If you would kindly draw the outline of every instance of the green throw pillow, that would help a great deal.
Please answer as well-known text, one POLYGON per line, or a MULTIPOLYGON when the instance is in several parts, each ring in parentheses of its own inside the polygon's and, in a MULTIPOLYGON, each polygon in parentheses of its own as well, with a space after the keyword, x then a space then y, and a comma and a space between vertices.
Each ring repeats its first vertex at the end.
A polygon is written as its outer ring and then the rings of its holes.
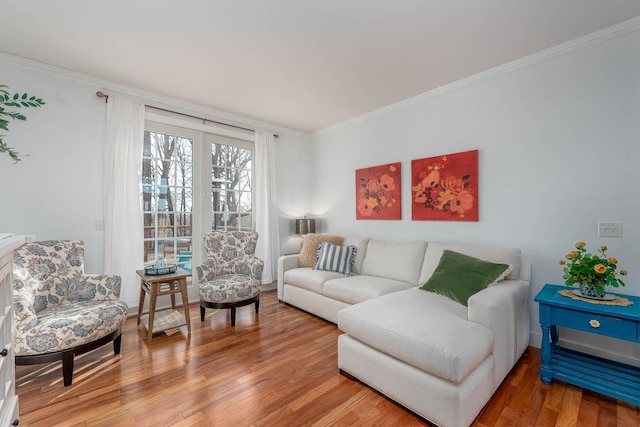
POLYGON ((469 297, 498 281, 503 279, 512 271, 512 265, 493 263, 449 250, 444 250, 436 270, 421 289, 446 296, 466 306, 469 297))

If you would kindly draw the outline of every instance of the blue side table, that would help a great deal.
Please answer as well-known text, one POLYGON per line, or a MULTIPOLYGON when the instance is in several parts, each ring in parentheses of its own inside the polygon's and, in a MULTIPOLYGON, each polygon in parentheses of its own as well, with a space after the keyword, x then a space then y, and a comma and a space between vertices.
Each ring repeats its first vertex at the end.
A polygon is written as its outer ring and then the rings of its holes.
POLYGON ((640 343, 640 297, 618 294, 634 303, 628 306, 616 306, 590 303, 572 299, 559 293, 562 289, 572 289, 564 286, 546 284, 534 299, 539 305, 539 314, 542 331, 541 356, 542 360, 540 371, 541 380, 548 385, 555 378, 640 406, 640 367, 625 364, 561 347, 558 342, 559 338, 558 327, 564 327, 640 343))

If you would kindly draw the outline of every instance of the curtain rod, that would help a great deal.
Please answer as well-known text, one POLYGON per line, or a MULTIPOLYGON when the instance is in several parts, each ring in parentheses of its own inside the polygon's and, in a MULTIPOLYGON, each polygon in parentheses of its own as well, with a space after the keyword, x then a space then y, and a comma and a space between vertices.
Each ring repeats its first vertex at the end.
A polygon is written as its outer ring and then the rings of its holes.
MULTIPOLYGON (((158 107, 153 106, 149 105, 145 105, 147 108, 179 115, 203 121, 203 123, 208 122, 214 123, 226 126, 248 131, 255 132, 255 130, 253 129, 243 127, 229 124, 205 118, 191 115, 158 107)), ((100 98, 105 98, 105 103, 108 102, 109 95, 108 95, 101 91, 97 91, 96 96, 100 98)), ((279 138, 279 134, 273 134, 274 138, 279 138)))

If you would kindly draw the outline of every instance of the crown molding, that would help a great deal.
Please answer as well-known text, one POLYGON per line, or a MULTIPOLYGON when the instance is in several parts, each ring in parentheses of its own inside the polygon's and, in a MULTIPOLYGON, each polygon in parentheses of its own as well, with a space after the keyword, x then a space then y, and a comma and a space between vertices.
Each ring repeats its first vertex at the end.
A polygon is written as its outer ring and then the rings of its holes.
POLYGON ((202 115, 213 120, 243 127, 247 127, 257 130, 306 138, 310 138, 311 134, 249 118, 206 107, 182 100, 162 95, 130 86, 113 82, 78 72, 0 51, 0 61, 26 69, 44 73, 95 86, 107 94, 116 94, 132 97, 142 103, 169 109, 187 114, 202 115))
POLYGON ((620 23, 541 51, 506 63, 476 74, 428 91, 345 121, 319 130, 312 133, 314 137, 320 136, 370 120, 449 93, 522 69, 532 66, 557 57, 562 56, 611 39, 620 37, 640 30, 640 16, 620 23))

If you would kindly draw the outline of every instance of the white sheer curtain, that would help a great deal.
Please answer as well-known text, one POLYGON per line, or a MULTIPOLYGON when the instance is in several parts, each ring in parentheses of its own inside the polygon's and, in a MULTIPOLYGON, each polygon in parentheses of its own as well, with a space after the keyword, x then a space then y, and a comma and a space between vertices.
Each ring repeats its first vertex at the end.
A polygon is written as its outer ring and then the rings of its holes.
POLYGON ((256 230, 259 235, 256 251, 256 256, 264 261, 264 268, 262 279, 262 284, 269 284, 275 281, 277 269, 277 262, 280 252, 278 218, 278 210, 276 200, 276 173, 275 140, 273 134, 255 131, 255 160, 256 182, 256 208, 255 212, 256 224, 256 230))
POLYGON ((143 267, 143 217, 141 201, 142 152, 144 133, 144 105, 126 99, 110 96, 108 100, 107 113, 104 173, 104 272, 122 276, 122 285, 120 299, 131 305, 138 305, 139 287, 139 278, 134 271, 143 267))

